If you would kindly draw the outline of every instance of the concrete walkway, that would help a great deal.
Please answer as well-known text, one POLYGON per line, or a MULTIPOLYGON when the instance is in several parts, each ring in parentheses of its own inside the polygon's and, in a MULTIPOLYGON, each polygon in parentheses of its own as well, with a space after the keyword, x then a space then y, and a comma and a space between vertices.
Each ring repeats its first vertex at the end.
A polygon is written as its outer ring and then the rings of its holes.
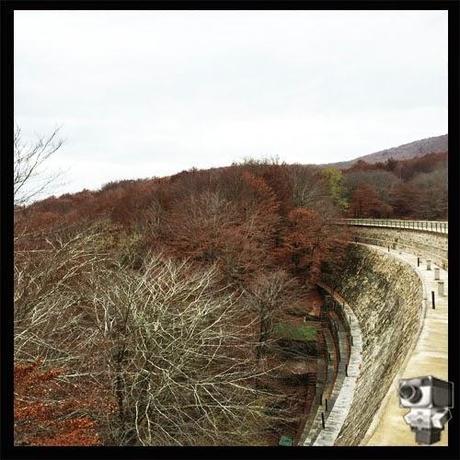
MULTIPOLYGON (((375 416, 374 421, 360 445, 381 446, 416 446, 415 435, 402 418, 409 411, 399 407, 398 386, 398 379, 431 375, 448 381, 448 272, 432 264, 431 270, 427 270, 427 264, 425 259, 421 260, 420 266, 417 268, 417 256, 391 249, 390 254, 386 248, 366 244, 366 246, 396 258, 409 264, 421 279, 424 291, 423 312, 423 318, 418 337, 413 348, 395 379, 375 416), (444 282, 444 296, 438 295, 438 281, 434 279, 434 267, 439 268, 440 280, 444 282), (432 308, 432 290, 435 294, 435 309, 432 308)), ((447 446, 447 424, 441 435, 441 441, 432 446, 447 446)))

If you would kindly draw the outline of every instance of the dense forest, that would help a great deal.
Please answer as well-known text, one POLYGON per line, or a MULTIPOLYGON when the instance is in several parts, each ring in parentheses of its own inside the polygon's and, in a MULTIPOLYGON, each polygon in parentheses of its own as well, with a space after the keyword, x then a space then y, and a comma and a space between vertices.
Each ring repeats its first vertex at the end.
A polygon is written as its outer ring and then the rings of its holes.
POLYGON ((340 263, 349 239, 347 227, 333 224, 342 216, 445 219, 447 215, 447 154, 431 154, 417 159, 371 164, 360 162, 345 170, 250 160, 224 168, 185 171, 170 177, 112 182, 100 189, 48 198, 26 206, 18 201, 15 207, 14 303, 15 307, 15 444, 20 445, 232 445, 277 444, 280 436, 287 433, 295 438, 307 411, 314 385, 319 343, 314 322, 321 320, 321 304, 314 284, 322 275, 340 263))
POLYGON ((347 205, 346 215, 350 217, 374 217, 431 220, 447 220, 448 206, 448 156, 445 152, 429 154, 420 157, 404 160, 389 159, 385 162, 370 164, 361 160, 348 169, 343 170, 343 185, 344 195, 347 205))
POLYGON ((345 228, 331 223, 338 214, 330 178, 313 168, 288 166, 264 162, 250 162, 216 170, 183 172, 169 178, 110 183, 98 191, 49 198, 26 207, 15 208, 15 276, 16 444, 193 445, 274 444, 283 433, 296 433, 308 399, 309 384, 314 386, 316 343, 314 329, 305 324, 304 317, 318 318, 318 307, 306 307, 324 264, 336 262, 346 239, 345 228), (289 352, 296 366, 296 353, 288 343, 300 336, 303 367, 298 384, 288 384, 296 375, 284 365, 289 352))

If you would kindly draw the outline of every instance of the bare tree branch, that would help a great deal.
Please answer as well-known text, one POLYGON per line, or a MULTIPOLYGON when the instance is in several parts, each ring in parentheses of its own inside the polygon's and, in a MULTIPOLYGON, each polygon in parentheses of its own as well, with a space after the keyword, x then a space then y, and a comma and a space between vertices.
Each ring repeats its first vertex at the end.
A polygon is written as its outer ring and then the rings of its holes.
POLYGON ((59 128, 54 129, 50 135, 40 137, 33 143, 23 142, 21 129, 17 125, 14 135, 14 202, 15 206, 20 206, 28 203, 39 196, 58 178, 59 174, 46 174, 41 169, 43 163, 51 157, 54 153, 60 149, 63 144, 63 140, 58 138, 59 128))

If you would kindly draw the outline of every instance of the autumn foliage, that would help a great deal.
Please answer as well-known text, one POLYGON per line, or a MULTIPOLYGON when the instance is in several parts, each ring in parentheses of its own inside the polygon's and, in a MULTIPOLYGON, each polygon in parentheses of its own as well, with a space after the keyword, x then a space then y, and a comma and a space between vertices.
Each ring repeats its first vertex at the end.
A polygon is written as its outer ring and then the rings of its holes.
MULTIPOLYGON (((319 321, 320 311, 306 300, 315 294, 315 282, 333 265, 339 263, 349 240, 346 227, 334 224, 336 217, 445 217, 445 156, 436 155, 369 166, 361 162, 344 171, 262 161, 249 161, 223 168, 184 171, 171 177, 112 182, 98 190, 47 198, 27 206, 15 207, 15 443, 22 445, 164 445, 274 443, 269 437, 299 425, 298 393, 289 396, 274 371, 283 361, 275 348, 277 324, 293 319, 303 322, 305 315, 319 321)), ((315 363, 314 346, 309 347, 315 363)))
POLYGON ((14 407, 15 429, 15 445, 85 446, 100 445, 100 441, 95 422, 92 418, 85 414, 85 409, 91 404, 91 400, 82 399, 79 393, 68 384, 58 379, 63 373, 63 369, 44 369, 40 360, 32 363, 15 363, 14 380, 15 402, 14 407))
POLYGON ((363 183, 358 186, 353 192, 349 209, 350 216, 355 217, 373 218, 380 217, 389 217, 392 213, 392 207, 381 200, 379 194, 371 185, 363 183))
POLYGON ((17 206, 15 214, 15 344, 15 423, 16 443, 26 445, 113 445, 266 443, 268 434, 296 428, 296 399, 283 390, 267 362, 277 367, 272 345, 274 328, 279 321, 285 321, 291 310, 318 315, 317 309, 310 309, 306 300, 324 265, 332 262, 346 244, 345 229, 332 223, 340 212, 322 174, 314 168, 250 161, 241 164, 204 171, 189 170, 167 178, 110 183, 99 190, 48 198, 28 206, 17 206))
POLYGON ((344 192, 348 197, 348 208, 347 213, 348 217, 377 218, 399 218, 433 220, 447 220, 447 153, 433 153, 420 157, 404 160, 396 160, 391 158, 384 162, 369 164, 362 160, 357 162, 349 168, 343 171, 344 177, 344 192))

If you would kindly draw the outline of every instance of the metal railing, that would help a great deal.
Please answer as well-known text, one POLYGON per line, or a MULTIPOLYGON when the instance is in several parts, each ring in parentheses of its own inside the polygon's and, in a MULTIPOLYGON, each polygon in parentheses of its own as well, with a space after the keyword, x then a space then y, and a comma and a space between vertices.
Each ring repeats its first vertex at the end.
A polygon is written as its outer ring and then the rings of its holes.
POLYGON ((358 226, 381 227, 406 229, 411 230, 417 230, 437 233, 448 234, 448 221, 424 221, 404 220, 382 219, 368 219, 352 218, 350 219, 340 219, 335 221, 335 223, 344 225, 358 226))

